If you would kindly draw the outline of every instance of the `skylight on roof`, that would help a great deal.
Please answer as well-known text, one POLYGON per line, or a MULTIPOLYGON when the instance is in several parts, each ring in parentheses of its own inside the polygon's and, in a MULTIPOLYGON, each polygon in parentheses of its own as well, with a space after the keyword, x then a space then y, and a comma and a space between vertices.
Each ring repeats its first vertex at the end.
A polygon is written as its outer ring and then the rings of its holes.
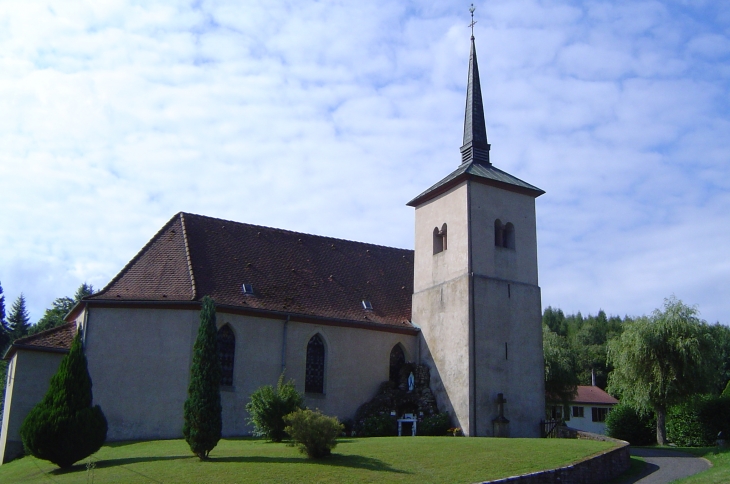
POLYGON ((243 294, 253 294, 253 288, 251 284, 244 284, 246 283, 242 284, 242 290, 243 294))
POLYGON ((369 300, 363 300, 362 303, 364 309, 368 310, 372 310, 374 308, 369 300))

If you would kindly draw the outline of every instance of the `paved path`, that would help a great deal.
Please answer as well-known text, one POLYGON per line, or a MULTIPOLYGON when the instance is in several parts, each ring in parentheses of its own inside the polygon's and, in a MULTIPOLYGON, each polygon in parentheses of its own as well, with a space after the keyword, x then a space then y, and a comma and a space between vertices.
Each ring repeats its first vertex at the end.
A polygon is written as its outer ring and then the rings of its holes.
POLYGON ((663 484, 698 473, 710 467, 710 463, 706 460, 690 454, 665 449, 633 448, 630 451, 632 456, 642 457, 646 463, 646 467, 642 473, 629 479, 620 482, 622 484, 663 484))

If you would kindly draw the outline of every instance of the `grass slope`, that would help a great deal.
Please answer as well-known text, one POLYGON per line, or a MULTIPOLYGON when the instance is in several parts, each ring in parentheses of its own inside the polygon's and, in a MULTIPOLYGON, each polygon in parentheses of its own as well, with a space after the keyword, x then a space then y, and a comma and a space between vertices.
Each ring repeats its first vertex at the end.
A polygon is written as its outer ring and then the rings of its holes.
POLYGON ((60 483, 83 482, 103 483, 114 482, 136 483, 159 482, 191 483, 206 482, 226 483, 297 482, 341 483, 346 482, 391 482, 408 483, 475 482, 563 466, 612 447, 611 443, 582 440, 558 439, 512 439, 433 437, 395 438, 342 439, 331 457, 315 461, 308 460, 294 448, 257 439, 223 439, 212 452, 210 461, 202 462, 192 455, 184 440, 131 442, 113 443, 105 446, 90 459, 96 466, 90 472, 82 462, 67 471, 57 470, 53 464, 27 456, 0 467, 0 482, 56 482, 60 483))

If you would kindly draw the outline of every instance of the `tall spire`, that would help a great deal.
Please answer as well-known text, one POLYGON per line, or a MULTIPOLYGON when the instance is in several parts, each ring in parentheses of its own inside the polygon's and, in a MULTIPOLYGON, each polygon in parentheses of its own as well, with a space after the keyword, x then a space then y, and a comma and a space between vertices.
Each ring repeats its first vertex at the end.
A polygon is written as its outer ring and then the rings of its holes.
POLYGON ((465 115, 463 145, 460 150, 462 155, 462 163, 472 162, 489 165, 489 154, 490 146, 487 140, 486 128, 479 75, 473 28, 474 24, 473 15, 474 9, 473 4, 470 10, 472 17, 472 22, 470 26, 472 30, 468 80, 465 115))

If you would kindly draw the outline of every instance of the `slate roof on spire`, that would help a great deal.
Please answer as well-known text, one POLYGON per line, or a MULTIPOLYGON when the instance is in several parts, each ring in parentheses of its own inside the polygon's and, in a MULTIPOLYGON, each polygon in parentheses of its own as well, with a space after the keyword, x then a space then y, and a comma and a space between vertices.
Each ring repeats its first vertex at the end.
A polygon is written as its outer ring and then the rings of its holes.
POLYGON ((462 158, 462 163, 475 162, 490 165, 489 154, 490 145, 487 140, 486 127, 476 51, 474 37, 471 36, 471 45, 465 114, 463 144, 461 148, 462 158))
POLYGON ((83 300, 92 303, 148 303, 193 304, 209 294, 219 306, 259 313, 289 314, 293 317, 326 318, 365 325, 415 330, 411 322, 411 298, 413 291, 413 251, 241 223, 187 213, 177 213, 103 290, 83 300), (247 294, 242 289, 243 284, 252 286, 253 294, 247 294), (364 309, 362 300, 370 301, 373 310, 364 309))
POLYGON ((480 183, 495 186, 503 189, 537 197, 546 192, 522 180, 496 168, 491 164, 489 155, 490 145, 487 141, 486 127, 474 36, 472 36, 467 89, 463 144, 460 149, 462 157, 462 163, 456 170, 411 200, 407 205, 415 207, 447 191, 468 179, 480 183))

